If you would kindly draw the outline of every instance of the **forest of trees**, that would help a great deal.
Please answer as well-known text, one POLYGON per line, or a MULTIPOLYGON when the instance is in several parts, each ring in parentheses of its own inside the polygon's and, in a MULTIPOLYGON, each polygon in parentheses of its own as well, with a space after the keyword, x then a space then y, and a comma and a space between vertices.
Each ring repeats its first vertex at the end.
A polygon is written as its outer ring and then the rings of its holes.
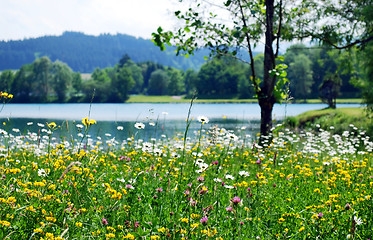
POLYGON ((148 61, 157 62, 164 65, 186 70, 190 68, 197 69, 204 63, 204 56, 208 54, 206 51, 202 51, 187 59, 181 56, 175 56, 174 49, 171 48, 164 52, 162 52, 149 40, 122 34, 110 35, 112 34, 102 34, 98 36, 87 35, 77 32, 65 32, 60 36, 46 36, 21 40, 11 41, 0 41, 0 71, 8 69, 18 69, 23 65, 33 62, 37 58, 44 56, 48 56, 53 61, 59 60, 69 65, 72 70, 84 73, 91 73, 97 68, 113 67, 118 61, 124 53, 128 54, 134 62, 141 62, 148 61))
MULTIPOLYGON (((25 64, 18 70, 5 70, 0 75, 0 90, 14 94, 13 102, 38 102, 42 103, 55 102, 90 102, 94 94, 93 102, 106 103, 104 102, 121 103, 126 101, 130 94, 161 95, 182 95, 191 96, 195 90, 200 98, 239 98, 243 99, 254 98, 255 92, 249 78, 251 70, 248 65, 229 57, 216 57, 204 63, 199 70, 189 69, 185 71, 180 69, 169 67, 150 61, 136 63, 125 53, 114 67, 96 68, 92 73, 90 79, 83 80, 79 72, 75 72, 66 64, 60 61, 52 61, 47 57, 40 57, 30 64, 25 64)), ((346 61, 348 57, 350 65, 359 63, 353 61, 354 51, 343 51, 320 48, 307 47, 301 44, 295 44, 288 48, 284 56, 284 63, 288 65, 287 74, 289 81, 290 96, 297 100, 314 99, 330 94, 328 88, 335 83, 337 87, 332 88, 336 95, 345 98, 361 98, 360 90, 352 84, 363 74, 345 66, 346 61)), ((255 55, 254 61, 259 63, 263 62, 263 55, 255 55)), ((263 69, 259 68, 255 70, 260 79, 263 74, 263 69)))
POLYGON ((357 98, 361 97, 360 90, 354 86, 353 81, 360 73, 356 72, 351 66, 347 67, 348 64, 358 64, 351 56, 357 52, 353 50, 350 51, 332 50, 324 48, 308 48, 302 44, 295 44, 288 48, 286 54, 284 55, 285 61, 284 61, 288 66, 287 72, 290 83, 291 96, 297 99, 302 99, 316 98, 320 97, 320 93, 323 83, 332 77, 336 81, 340 81, 340 96, 344 98, 357 98))

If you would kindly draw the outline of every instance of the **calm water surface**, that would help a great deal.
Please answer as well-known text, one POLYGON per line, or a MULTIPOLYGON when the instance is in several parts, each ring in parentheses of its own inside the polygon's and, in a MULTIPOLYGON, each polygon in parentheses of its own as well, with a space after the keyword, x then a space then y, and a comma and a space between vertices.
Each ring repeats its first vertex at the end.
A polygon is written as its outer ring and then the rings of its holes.
MULTIPOLYGON (((77 120, 87 116, 90 113, 91 118, 101 121, 139 121, 151 118, 165 118, 171 120, 184 120, 187 116, 189 107, 189 103, 155 103, 151 104, 145 103, 131 103, 127 104, 92 104, 91 109, 89 104, 10 104, 6 105, 0 115, 3 118, 23 118, 46 119, 77 120), (166 112, 167 115, 161 114, 166 112)), ((216 104, 207 103, 209 104, 194 104, 191 111, 191 117, 202 115, 212 118, 221 118, 224 116, 231 119, 250 120, 260 118, 260 109, 257 103, 245 104, 226 103, 216 104)), ((275 119, 282 119, 285 115, 290 116, 296 115, 306 111, 324 108, 328 105, 322 104, 276 104, 274 108, 273 113, 275 119)), ((338 104, 337 107, 359 107, 359 104, 338 104)))
MULTIPOLYGON (((99 122, 91 128, 90 134, 97 136, 108 134, 119 139, 124 139, 138 132, 133 126, 135 122, 144 122, 146 126, 142 133, 144 137, 158 137, 163 134, 171 136, 179 132, 184 132, 185 128, 185 120, 187 117, 190 104, 186 103, 129 103, 127 104, 84 104, 10 104, 6 105, 0 114, 0 118, 8 124, 2 127, 9 131, 15 128, 20 129, 21 133, 28 131, 39 131, 38 123, 42 123, 54 121, 58 124, 65 126, 61 131, 62 136, 64 131, 68 134, 76 130, 74 125, 81 123, 81 119, 88 116, 93 119, 99 122), (120 131, 116 130, 118 126, 123 126, 124 130, 120 131), (155 126, 148 125, 155 122, 155 126)), ((211 122, 205 126, 207 127, 215 125, 244 134, 255 135, 259 130, 260 109, 257 103, 247 104, 222 103, 220 104, 201 104, 197 103, 192 106, 191 113, 191 118, 196 118, 201 115, 208 117, 211 122)), ((273 118, 279 122, 286 116, 293 116, 306 111, 325 108, 326 104, 276 104, 273 111, 273 118)), ((191 126, 191 132, 195 131, 199 129, 199 124, 196 119, 191 126)), ((359 107, 359 104, 337 104, 337 107, 359 107)))

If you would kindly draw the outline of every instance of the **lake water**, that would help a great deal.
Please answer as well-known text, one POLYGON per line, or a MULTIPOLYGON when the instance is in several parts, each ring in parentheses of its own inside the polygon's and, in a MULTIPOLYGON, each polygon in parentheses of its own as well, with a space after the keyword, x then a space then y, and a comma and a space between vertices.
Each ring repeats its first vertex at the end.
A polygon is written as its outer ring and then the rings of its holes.
MULTIPOLYGON (((8 123, 1 128, 10 131, 15 128, 20 129, 21 133, 28 131, 37 131, 41 128, 36 123, 55 122, 63 127, 60 134, 61 135, 65 134, 61 132, 68 130, 68 134, 72 131, 76 130, 74 125, 81 123, 81 119, 88 116, 97 121, 97 125, 92 126, 90 133, 94 136, 100 136, 106 133, 120 140, 136 134, 137 130, 133 126, 135 122, 142 122, 146 124, 145 128, 142 132, 142 137, 148 138, 153 137, 159 137, 163 134, 169 136, 179 132, 184 132, 186 124, 185 120, 187 117, 190 104, 186 103, 129 103, 125 104, 17 104, 9 104, 4 107, 0 114, 0 119, 8 123), (118 131, 117 126, 122 126, 124 130, 118 131), (148 125, 155 122, 155 126, 148 125)), ((247 104, 221 103, 217 104, 207 103, 208 104, 196 103, 192 106, 190 117, 195 119, 191 127, 191 132, 198 130, 200 125, 196 119, 201 115, 208 117, 210 120, 206 127, 217 125, 224 128, 245 134, 255 135, 259 130, 260 109, 257 103, 247 104)), ((306 111, 325 108, 328 105, 322 104, 276 104, 273 111, 273 119, 280 122, 285 116, 294 116, 306 111)), ((337 104, 337 107, 360 107, 360 104, 337 104)))

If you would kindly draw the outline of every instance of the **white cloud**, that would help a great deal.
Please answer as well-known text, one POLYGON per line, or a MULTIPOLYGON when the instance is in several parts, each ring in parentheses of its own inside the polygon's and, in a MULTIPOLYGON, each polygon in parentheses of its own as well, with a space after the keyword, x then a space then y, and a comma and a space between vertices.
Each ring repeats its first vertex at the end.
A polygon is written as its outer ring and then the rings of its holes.
POLYGON ((171 29, 176 19, 173 17, 173 11, 180 7, 177 0, 32 0, 0 0, 0 40, 10 40, 41 36, 46 35, 58 35, 65 31, 78 31, 90 34, 97 35, 103 33, 122 33, 132 35, 137 37, 150 38, 152 32, 156 31, 157 27, 161 26, 167 29, 171 29))

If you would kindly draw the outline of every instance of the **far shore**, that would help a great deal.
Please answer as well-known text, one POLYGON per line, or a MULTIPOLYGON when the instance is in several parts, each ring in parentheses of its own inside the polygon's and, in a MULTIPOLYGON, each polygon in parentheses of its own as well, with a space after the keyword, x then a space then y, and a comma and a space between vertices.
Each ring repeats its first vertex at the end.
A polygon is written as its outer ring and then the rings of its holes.
MULTIPOLYGON (((137 95, 131 95, 129 99, 125 103, 190 103, 191 99, 186 98, 183 96, 157 96, 137 95)), ((193 101, 196 103, 257 103, 257 99, 200 99, 198 98, 193 101)), ((363 102, 361 99, 348 99, 340 98, 342 99, 337 99, 337 103, 349 104, 347 103, 356 104, 363 102)), ((297 100, 289 102, 289 104, 294 103, 322 103, 321 99, 309 99, 305 100, 297 100)))

